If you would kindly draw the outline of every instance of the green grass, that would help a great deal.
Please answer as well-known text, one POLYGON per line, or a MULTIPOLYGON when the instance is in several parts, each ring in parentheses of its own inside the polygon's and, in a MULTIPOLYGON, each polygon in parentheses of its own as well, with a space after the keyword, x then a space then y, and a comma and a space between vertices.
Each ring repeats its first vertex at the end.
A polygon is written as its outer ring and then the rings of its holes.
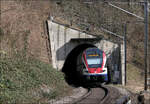
POLYGON ((16 56, 13 58, 8 58, 6 57, 0 58, 0 104, 10 103, 10 104, 14 103, 18 104, 23 103, 34 103, 41 102, 39 101, 43 98, 44 99, 46 98, 47 100, 58 97, 58 96, 63 95, 65 91, 67 91, 68 86, 67 85, 64 80, 64 76, 62 73, 57 71, 51 67, 51 65, 45 63, 40 61, 33 58, 28 58, 20 57, 20 55, 16 56), (40 89, 43 88, 40 86, 45 86, 49 88, 51 92, 47 93, 40 89))

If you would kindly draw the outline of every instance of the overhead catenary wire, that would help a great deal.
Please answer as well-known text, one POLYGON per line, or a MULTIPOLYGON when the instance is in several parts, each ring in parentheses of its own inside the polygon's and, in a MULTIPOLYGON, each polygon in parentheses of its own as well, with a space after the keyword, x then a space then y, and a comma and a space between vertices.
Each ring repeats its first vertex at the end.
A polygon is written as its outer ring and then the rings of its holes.
POLYGON ((113 35, 122 39, 125 38, 123 36, 119 35, 117 35, 117 34, 106 29, 102 27, 99 29, 103 30, 103 31, 113 35))
POLYGON ((109 5, 122 11, 126 13, 136 17, 140 19, 144 20, 144 18, 137 15, 128 11, 117 6, 112 4, 112 3, 107 2, 108 4, 109 5))

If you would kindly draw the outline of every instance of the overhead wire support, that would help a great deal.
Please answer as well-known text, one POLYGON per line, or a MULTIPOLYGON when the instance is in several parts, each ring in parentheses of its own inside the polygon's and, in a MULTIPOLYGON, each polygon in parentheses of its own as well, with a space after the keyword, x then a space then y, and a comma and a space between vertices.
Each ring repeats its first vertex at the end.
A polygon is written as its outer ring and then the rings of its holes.
POLYGON ((148 64, 148 53, 147 55, 148 51, 148 2, 149 1, 145 0, 144 5, 144 16, 145 20, 144 18, 145 28, 145 34, 144 47, 144 51, 145 49, 144 54, 144 58, 145 62, 144 60, 145 64, 145 69, 144 67, 145 73, 145 77, 144 90, 148 91, 147 90, 148 85, 147 82, 147 76, 148 66, 147 68, 148 64))

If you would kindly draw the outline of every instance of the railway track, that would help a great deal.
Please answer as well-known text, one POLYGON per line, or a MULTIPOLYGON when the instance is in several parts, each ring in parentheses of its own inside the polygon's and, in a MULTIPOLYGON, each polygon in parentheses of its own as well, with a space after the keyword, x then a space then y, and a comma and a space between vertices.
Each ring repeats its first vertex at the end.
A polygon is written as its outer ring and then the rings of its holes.
POLYGON ((89 88, 89 93, 85 96, 79 100, 72 104, 116 104, 116 101, 121 95, 118 90, 113 88, 114 87, 106 86, 95 86, 91 88, 89 88))

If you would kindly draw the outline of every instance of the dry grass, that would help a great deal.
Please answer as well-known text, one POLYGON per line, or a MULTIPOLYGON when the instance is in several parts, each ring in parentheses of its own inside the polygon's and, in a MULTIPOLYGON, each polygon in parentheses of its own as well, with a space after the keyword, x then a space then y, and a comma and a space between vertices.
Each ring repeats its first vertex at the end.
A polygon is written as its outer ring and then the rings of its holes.
POLYGON ((127 83, 126 88, 130 90, 132 92, 137 93, 144 90, 144 75, 141 74, 141 70, 137 67, 131 64, 127 64, 127 83))
POLYGON ((48 54, 50 54, 47 49, 48 48, 47 41, 46 21, 49 16, 51 7, 51 2, 50 4, 49 0, 42 1, 42 0, 18 0, 2 0, 1 3, 1 21, 0 19, 1 24, 0 25, 1 29, 3 29, 4 35, 2 40, 0 44, 1 46, 1 50, 3 50, 7 52, 7 53, 11 53, 11 42, 14 41, 16 42, 16 49, 19 49, 23 47, 23 42, 21 38, 24 34, 22 34, 26 31, 29 31, 29 36, 28 40, 27 40, 29 44, 28 47, 30 50, 29 49, 29 54, 36 57, 41 60, 47 62, 49 62, 50 59, 48 54))

